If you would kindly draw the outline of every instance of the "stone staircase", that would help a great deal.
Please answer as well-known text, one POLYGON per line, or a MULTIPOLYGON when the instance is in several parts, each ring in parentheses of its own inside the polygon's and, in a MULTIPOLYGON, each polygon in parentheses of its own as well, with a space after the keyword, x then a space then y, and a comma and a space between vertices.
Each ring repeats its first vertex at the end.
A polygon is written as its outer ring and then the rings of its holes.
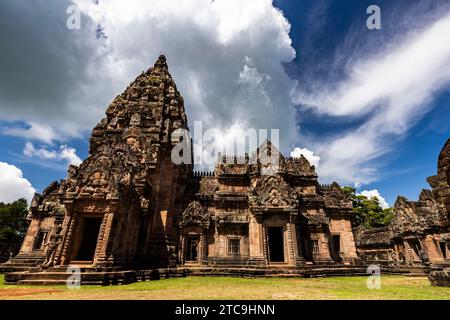
POLYGON ((251 277, 304 277, 309 278, 313 277, 336 276, 352 276, 368 276, 366 267, 358 266, 348 266, 346 265, 330 267, 329 265, 323 266, 319 265, 300 267, 292 267, 284 265, 278 265, 267 267, 243 266, 201 266, 197 265, 188 267, 190 276, 228 276, 251 277))
POLYGON ((16 272, 20 272, 27 271, 36 266, 37 265, 41 265, 44 260, 45 259, 41 256, 37 255, 24 255, 20 256, 21 255, 17 256, 11 260, 5 263, 0 264, 0 273, 16 272))
MULTIPOLYGON (((155 280, 167 278, 184 277, 188 275, 187 269, 164 269, 142 270, 107 271, 99 271, 95 268, 86 267, 80 269, 80 277, 81 285, 106 285, 127 284, 139 281, 155 280)), ((5 277, 5 284, 30 285, 66 285, 72 283, 77 280, 72 273, 68 272, 66 268, 59 267, 57 268, 50 268, 44 271, 36 270, 21 272, 17 272, 7 273, 5 277)))
MULTIPOLYGON (((264 277, 302 277, 309 278, 339 276, 368 276, 367 267, 358 265, 306 265, 302 267, 294 267, 283 264, 267 266, 238 265, 212 266, 191 263, 177 268, 167 268, 143 270, 118 270, 114 268, 105 269, 95 268, 87 265, 80 267, 80 275, 81 285, 106 285, 127 284, 139 281, 155 280, 180 277, 193 276, 226 276, 247 278, 264 277)), ((74 281, 71 277, 73 273, 68 272, 67 266, 60 266, 43 270, 40 268, 30 268, 26 271, 6 273, 5 284, 31 285, 67 285, 67 282, 74 281)), ((399 274, 411 272, 409 267, 407 271, 394 268, 382 267, 381 274, 399 274)), ((424 270, 418 270, 417 273, 424 270)))
POLYGON ((415 266, 412 266, 401 268, 402 271, 405 271, 405 275, 411 277, 424 277, 428 276, 429 272, 430 272, 430 268, 425 266, 419 265, 415 266))

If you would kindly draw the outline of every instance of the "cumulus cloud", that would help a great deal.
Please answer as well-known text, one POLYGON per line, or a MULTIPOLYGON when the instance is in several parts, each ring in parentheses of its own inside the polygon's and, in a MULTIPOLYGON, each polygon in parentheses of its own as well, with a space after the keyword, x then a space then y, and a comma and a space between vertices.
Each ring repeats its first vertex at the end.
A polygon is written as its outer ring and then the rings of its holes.
POLYGON ((342 63, 347 66, 344 77, 334 81, 322 82, 314 82, 315 93, 311 94, 298 89, 295 94, 295 102, 303 107, 310 108, 319 114, 339 119, 361 119, 358 126, 322 140, 311 138, 310 146, 321 155, 322 160, 319 174, 326 179, 337 179, 343 182, 360 184, 369 183, 378 178, 378 168, 373 165, 373 160, 390 151, 395 144, 429 109, 434 94, 445 87, 450 81, 450 43, 448 39, 448 30, 450 30, 450 13, 435 19, 419 29, 397 36, 389 41, 375 54, 368 53, 355 57, 349 54, 348 60, 342 63))
POLYGON ((38 140, 48 143, 57 140, 63 140, 73 137, 78 137, 95 122, 94 118, 100 118, 104 110, 102 110, 111 98, 109 91, 111 86, 108 75, 103 75, 100 64, 98 69, 93 68, 103 56, 102 43, 95 38, 95 25, 89 22, 88 17, 83 16, 83 26, 81 30, 70 30, 66 28, 66 8, 73 3, 69 0, 53 1, 47 0, 30 2, 25 5, 22 1, 6 0, 0 2, 0 18, 2 22, 0 37, 2 44, 2 56, 0 60, 0 119, 7 123, 0 130, 3 134, 38 140))
POLYGON ((24 155, 30 157, 35 157, 46 160, 65 160, 69 164, 77 166, 81 164, 82 160, 77 156, 75 148, 69 147, 66 145, 61 145, 58 150, 49 150, 44 147, 37 148, 30 142, 26 142, 23 152, 24 155))
POLYGON ((82 162, 82 160, 78 157, 76 153, 76 149, 74 148, 69 147, 65 145, 61 145, 63 146, 60 146, 60 153, 59 157, 63 160, 67 160, 69 164, 77 166, 81 164, 82 162))
POLYGON ((50 126, 37 123, 30 121, 27 126, 18 127, 14 127, 9 126, 0 129, 0 132, 5 135, 14 136, 20 137, 28 139, 37 139, 43 141, 47 143, 52 143, 53 139, 57 139, 58 135, 56 131, 50 126))
POLYGON ((0 162, 0 202, 9 203, 19 199, 20 198, 25 198, 28 202, 30 204, 35 192, 35 190, 29 181, 23 177, 22 171, 18 168, 5 162, 0 162))
POLYGON ((296 147, 290 152, 291 157, 299 157, 302 155, 313 165, 317 168, 319 167, 320 160, 321 158, 313 153, 315 152, 307 149, 308 148, 302 148, 296 147))
POLYGON ((28 128, 8 129, 7 133, 44 140, 63 140, 86 132, 101 118, 108 103, 119 93, 142 71, 152 65, 160 53, 164 53, 168 60, 170 70, 184 98, 189 121, 201 120, 206 128, 213 127, 222 130, 239 124, 243 128, 281 128, 281 149, 288 151, 296 136, 295 111, 289 95, 296 85, 285 73, 282 63, 292 61, 296 55, 289 36, 290 25, 281 12, 274 7, 271 0, 188 0, 175 1, 157 0, 106 1, 74 0, 83 13, 82 30, 65 30, 67 1, 62 1, 55 7, 52 0, 31 3, 37 11, 16 12, 15 1, 7 1, 6 10, 0 10, 1 14, 10 12, 1 31, 12 44, 11 57, 7 61, 10 71, 0 75, 0 84, 9 82, 7 87, 16 93, 14 99, 0 93, 1 116, 5 120, 23 120, 26 124, 34 123, 28 128), (37 50, 24 50, 17 44, 12 21, 13 12, 29 22, 20 27, 30 46, 37 50), (55 131, 45 137, 29 132, 39 125, 55 131), (21 68, 13 72, 13 68, 20 63, 33 65, 31 69, 21 68), (105 36, 97 39, 95 35, 99 25, 105 36), (23 56, 14 58, 12 52, 22 52, 23 56), (27 76, 27 81, 23 83, 19 75, 27 76), (36 27, 37 19, 45 21, 36 27), (38 40, 33 38, 38 33, 38 40))
POLYGON ((381 208, 385 209, 389 208, 389 204, 387 202, 384 197, 382 197, 378 190, 374 189, 372 190, 365 190, 359 193, 359 194, 364 196, 370 199, 377 198, 381 207, 381 208))

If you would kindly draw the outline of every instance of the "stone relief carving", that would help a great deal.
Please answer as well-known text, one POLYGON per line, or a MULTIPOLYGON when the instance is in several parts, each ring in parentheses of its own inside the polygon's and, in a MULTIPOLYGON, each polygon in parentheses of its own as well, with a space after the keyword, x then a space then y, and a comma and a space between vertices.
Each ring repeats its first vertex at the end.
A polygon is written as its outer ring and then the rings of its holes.
POLYGON ((307 159, 302 155, 300 157, 296 158, 288 158, 283 162, 285 170, 293 174, 302 174, 315 175, 315 167, 311 165, 307 159))
POLYGON ((448 221, 446 215, 446 210, 444 205, 436 201, 431 191, 429 190, 423 190, 417 202, 409 201, 403 197, 398 197, 394 209, 394 218, 391 224, 392 229, 397 236, 407 233, 422 233, 431 228, 437 226, 444 226, 448 221))
POLYGON ((251 183, 249 194, 249 201, 251 206, 262 206, 276 208, 287 207, 292 206, 294 201, 293 196, 294 194, 288 184, 283 180, 281 176, 277 175, 271 176, 266 176, 259 178, 251 183))
POLYGON ((208 228, 210 224, 210 213, 205 210, 201 204, 197 201, 192 201, 188 206, 183 212, 181 216, 180 226, 192 225, 196 225, 208 228))
POLYGON ((49 241, 43 244, 43 246, 45 249, 45 260, 43 264, 42 265, 43 268, 48 268, 53 266, 55 257, 56 251, 59 245, 62 241, 62 237, 61 233, 62 231, 62 227, 61 225, 57 225, 54 232, 50 237, 49 241))

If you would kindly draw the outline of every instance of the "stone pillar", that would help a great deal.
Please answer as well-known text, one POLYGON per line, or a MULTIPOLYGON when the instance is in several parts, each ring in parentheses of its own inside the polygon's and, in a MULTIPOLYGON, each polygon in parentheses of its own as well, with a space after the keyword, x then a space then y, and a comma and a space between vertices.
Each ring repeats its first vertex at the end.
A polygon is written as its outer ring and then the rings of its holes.
POLYGON ((79 216, 77 212, 73 212, 70 216, 67 217, 67 225, 68 225, 65 239, 63 243, 62 250, 60 258, 60 262, 62 265, 66 265, 70 263, 71 257, 70 258, 71 253, 71 249, 73 245, 74 230, 78 220, 78 216, 79 216))
POLYGON ((269 265, 270 261, 268 253, 268 247, 266 229, 266 228, 261 220, 261 232, 262 244, 263 254, 264 260, 266 265, 269 265))
POLYGON ((263 250, 263 227, 261 219, 251 215, 249 223, 249 254, 251 263, 258 264, 265 263, 265 260, 263 250))
POLYGON ((444 262, 444 259, 440 251, 438 242, 437 242, 435 237, 440 237, 437 235, 438 236, 432 235, 426 235, 425 239, 423 239, 422 246, 426 252, 427 255, 430 263, 440 263, 444 262))
POLYGON ((207 262, 207 256, 206 252, 207 250, 206 237, 205 233, 204 233, 200 235, 199 242, 199 251, 198 262, 202 264, 206 264, 207 262))
POLYGON ((105 214, 102 221, 96 247, 94 259, 94 264, 99 266, 108 264, 108 260, 109 251, 108 244, 112 238, 111 233, 112 229, 112 225, 114 218, 115 213, 111 212, 105 214))
POLYGON ((296 213, 291 213, 290 221, 287 225, 288 246, 289 258, 289 264, 295 266, 300 266, 305 264, 305 260, 303 257, 302 253, 298 253, 301 251, 296 240, 300 237, 297 236, 296 223, 297 217, 296 213))
POLYGON ((180 235, 179 239, 180 243, 179 258, 180 264, 183 265, 185 264, 185 237, 182 235, 180 235))
POLYGON ((416 261, 416 259, 414 255, 413 250, 410 245, 408 241, 404 240, 403 242, 404 244, 405 252, 405 256, 406 262, 412 262, 416 261))

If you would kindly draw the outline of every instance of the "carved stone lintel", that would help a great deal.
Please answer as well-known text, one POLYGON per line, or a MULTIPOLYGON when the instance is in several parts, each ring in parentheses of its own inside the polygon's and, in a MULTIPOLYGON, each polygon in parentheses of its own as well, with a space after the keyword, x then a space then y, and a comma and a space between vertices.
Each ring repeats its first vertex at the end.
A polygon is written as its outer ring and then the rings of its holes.
POLYGON ((198 201, 192 201, 188 206, 183 212, 181 216, 180 227, 183 227, 189 225, 196 225, 201 226, 205 228, 209 228, 210 222, 210 215, 203 207, 198 201))

